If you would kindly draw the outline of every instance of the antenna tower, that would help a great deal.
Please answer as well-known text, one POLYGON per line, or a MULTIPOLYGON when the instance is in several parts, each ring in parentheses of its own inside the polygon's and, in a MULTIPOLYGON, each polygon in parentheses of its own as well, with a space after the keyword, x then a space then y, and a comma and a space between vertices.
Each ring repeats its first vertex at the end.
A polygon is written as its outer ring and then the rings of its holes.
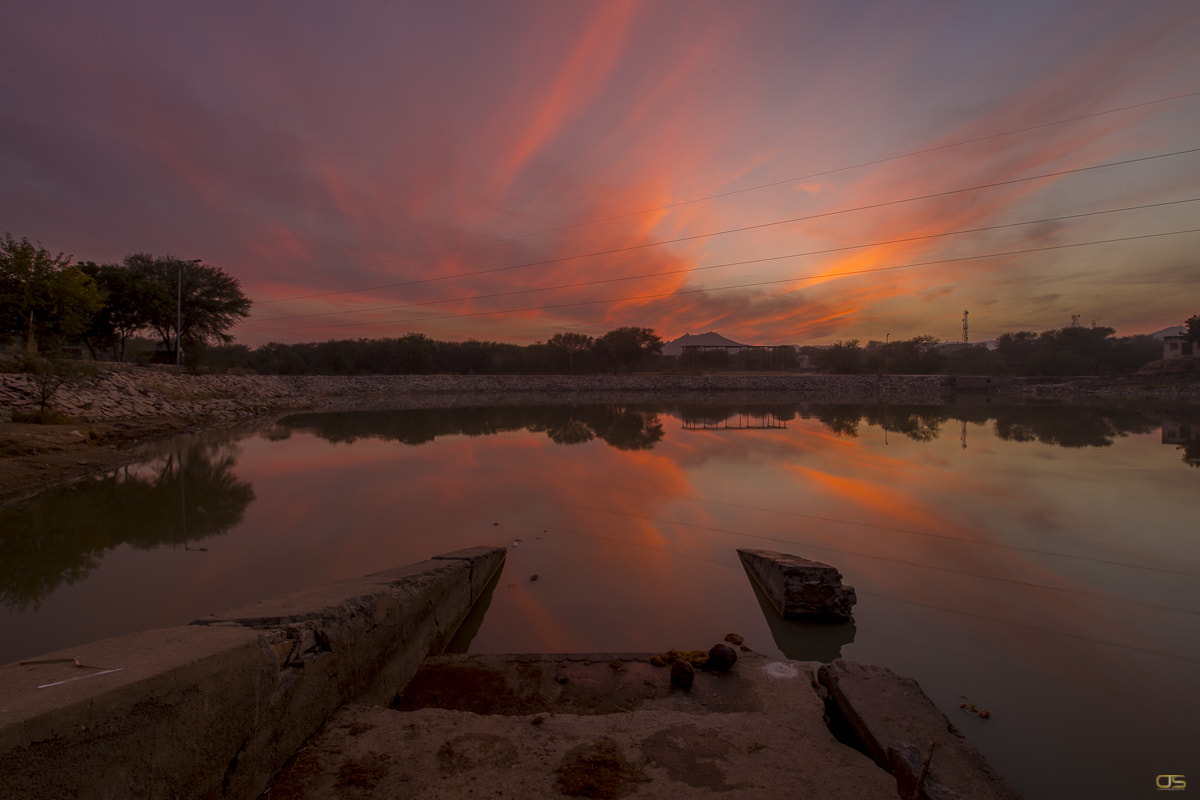
POLYGON ((968 331, 968 317, 969 311, 964 309, 962 321, 962 340, 963 344, 969 344, 968 331))

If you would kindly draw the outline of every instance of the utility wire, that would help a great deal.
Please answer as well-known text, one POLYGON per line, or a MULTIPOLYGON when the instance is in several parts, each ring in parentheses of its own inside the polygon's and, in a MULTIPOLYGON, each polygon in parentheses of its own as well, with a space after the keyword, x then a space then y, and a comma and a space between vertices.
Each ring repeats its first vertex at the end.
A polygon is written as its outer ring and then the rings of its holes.
MULTIPOLYGON (((1053 251, 1085 246, 1109 244, 1200 232, 1200 227, 1182 230, 1032 248, 880 267, 866 268, 808 276, 796 276, 780 279, 692 289, 682 289, 639 295, 485 311, 456 313, 366 322, 267 328, 243 329, 241 333, 256 333, 384 325, 389 325, 553 310, 611 303, 653 299, 792 283, 810 280, 834 278, 936 265, 1053 251)), ((774 260, 779 256, 734 263, 748 264, 774 260)))
POLYGON ((417 301, 400 304, 306 314, 261 318, 254 321, 265 322, 323 317, 463 302, 585 287, 679 274, 692 273, 729 267, 841 252, 858 249, 908 243, 971 233, 979 233, 1029 225, 1064 221, 1100 215, 1200 202, 1200 197, 1046 218, 886 240, 786 254, 758 259, 668 270, 565 284, 459 297, 417 301))
MULTIPOLYGON (((1200 91, 1193 91, 1167 97, 988 135, 885 157, 743 188, 721 192, 611 216, 598 218, 532 232, 406 255, 394 256, 374 261, 328 268, 299 274, 303 276, 383 264, 401 260, 412 260, 514 241, 678 208, 685 206, 813 179, 958 147, 1058 126, 1197 96, 1200 91)), ((284 302, 280 301, 257 301, 258 302, 284 302)))
POLYGON ((498 273, 644 249, 731 234, 830 217, 848 213, 877 209, 901 204, 1014 185, 1034 181, 1200 152, 1200 147, 1132 158, 966 187, 797 217, 639 244, 485 269, 426 278, 413 279, 385 284, 275 299, 254 301, 262 305, 374 291, 498 273))

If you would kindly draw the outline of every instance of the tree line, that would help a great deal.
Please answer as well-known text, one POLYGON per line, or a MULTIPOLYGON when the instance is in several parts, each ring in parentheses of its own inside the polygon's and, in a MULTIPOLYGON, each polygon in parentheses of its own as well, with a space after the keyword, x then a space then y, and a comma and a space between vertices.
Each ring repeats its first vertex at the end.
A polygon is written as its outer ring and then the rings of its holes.
MULTIPOLYGON (((1108 375, 1132 373, 1148 363, 1162 358, 1163 343, 1149 335, 1117 337, 1113 328, 1102 326, 1069 326, 1040 332, 1022 331, 999 335, 993 349, 983 344, 942 344, 933 336, 918 336, 911 339, 886 342, 871 340, 864 346, 857 340, 839 341, 827 348, 802 348, 819 372, 847 374, 966 374, 1052 376, 1108 375)), ((1200 314, 1186 321, 1189 335, 1200 344, 1200 314)))
MULTIPOLYGON (((678 360, 662 356, 663 340, 649 327, 621 327, 596 337, 577 332, 559 332, 545 342, 527 345, 472 340, 445 343, 415 332, 394 338, 345 340, 295 344, 269 343, 253 349, 234 343, 229 331, 249 314, 251 304, 236 279, 217 267, 175 257, 135 253, 116 263, 77 262, 7 233, 0 240, 0 343, 19 340, 30 355, 79 342, 95 358, 125 359, 127 341, 142 333, 157 338, 163 360, 178 361, 180 347, 190 366, 245 370, 266 374, 558 374, 621 373, 647 369, 708 370, 797 370, 807 366, 820 372, 850 374, 1003 374, 1043 376, 1124 374, 1162 357, 1161 343, 1149 336, 1116 337, 1113 328, 1072 326, 1039 332, 1024 331, 1000 335, 993 349, 983 345, 946 345, 927 335, 896 341, 839 341, 829 347, 793 347, 700 351, 678 360)), ((1190 339, 1200 346, 1200 314, 1185 321, 1190 339)))
POLYGON ((242 291, 238 280, 219 268, 196 261, 139 253, 131 254, 118 263, 75 262, 63 253, 56 254, 6 232, 0 242, 0 341, 20 340, 28 354, 56 350, 69 343, 81 342, 95 359, 102 354, 124 361, 126 342, 136 334, 147 333, 158 339, 169 360, 176 360, 181 341, 184 353, 199 353, 207 343, 231 343, 230 329, 249 314, 251 302, 242 291))
POLYGON ((664 341, 650 328, 623 326, 596 337, 576 332, 557 333, 545 342, 528 345, 476 340, 438 341, 418 332, 392 338, 345 340, 290 344, 270 343, 252 349, 242 344, 211 347, 205 354, 206 363, 217 369, 239 369, 264 374, 304 375, 428 374, 565 374, 628 373, 658 365, 664 341))

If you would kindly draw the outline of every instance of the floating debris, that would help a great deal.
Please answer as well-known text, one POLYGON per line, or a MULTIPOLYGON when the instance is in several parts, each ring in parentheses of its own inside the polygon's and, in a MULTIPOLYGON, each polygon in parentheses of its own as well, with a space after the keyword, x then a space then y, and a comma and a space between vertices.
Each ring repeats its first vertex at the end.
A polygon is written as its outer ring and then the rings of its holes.
POLYGON ((974 703, 962 703, 959 708, 982 719, 990 719, 990 713, 988 710, 979 708, 974 703))
POLYGON ((539 576, 537 573, 531 575, 529 579, 531 582, 536 581, 538 580, 539 576))
POLYGON ((724 637, 724 641, 730 644, 737 645, 742 645, 744 641, 744 637, 736 633, 729 633, 724 637))

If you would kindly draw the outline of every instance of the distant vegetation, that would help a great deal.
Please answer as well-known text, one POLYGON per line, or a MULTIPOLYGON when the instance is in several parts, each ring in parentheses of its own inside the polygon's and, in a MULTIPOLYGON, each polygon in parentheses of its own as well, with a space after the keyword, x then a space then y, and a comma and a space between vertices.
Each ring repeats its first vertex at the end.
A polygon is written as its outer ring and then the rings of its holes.
POLYGON ((984 345, 944 345, 931 336, 888 342, 840 341, 829 347, 773 348, 766 350, 715 349, 684 357, 662 356, 663 341, 649 328, 619 328, 596 339, 580 333, 559 333, 543 343, 521 345, 482 341, 442 342, 414 332, 398 338, 345 340, 298 344, 271 343, 252 349, 242 345, 215 346, 206 353, 206 364, 217 369, 239 369, 264 374, 345 375, 382 374, 585 374, 648 371, 812 371, 837 374, 989 374, 1045 376, 1128 374, 1162 357, 1162 343, 1150 336, 1115 337, 1111 327, 1070 327, 1037 333, 1023 332, 1001 335, 994 350, 984 345))
POLYGON ((457 342, 438 341, 414 332, 398 338, 343 340, 297 344, 270 343, 252 350, 244 345, 213 347, 206 355, 207 364, 219 369, 244 369, 263 374, 311 375, 420 374, 570 374, 625 373, 661 367, 662 340, 652 329, 637 327, 621 327, 596 338, 580 333, 558 333, 542 344, 522 345, 472 340, 457 342))
POLYGON ((822 372, 855 374, 978 374, 1044 376, 1131 374, 1148 363, 1162 358, 1162 342, 1150 336, 1142 335, 1117 338, 1113 328, 1071 326, 1040 332, 1002 333, 992 350, 982 344, 940 344, 934 336, 924 336, 886 343, 872 340, 862 347, 857 340, 839 341, 830 348, 809 350, 814 365, 822 372))

